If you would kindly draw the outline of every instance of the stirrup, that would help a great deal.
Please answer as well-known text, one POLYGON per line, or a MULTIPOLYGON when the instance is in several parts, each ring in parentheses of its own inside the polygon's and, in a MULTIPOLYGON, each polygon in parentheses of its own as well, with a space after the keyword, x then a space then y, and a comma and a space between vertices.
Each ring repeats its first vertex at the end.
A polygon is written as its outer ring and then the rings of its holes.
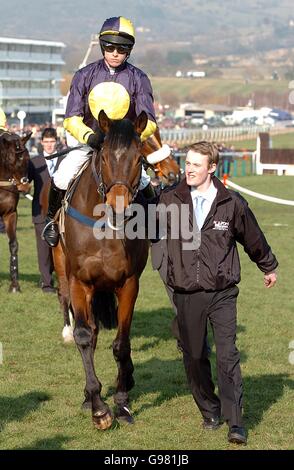
POLYGON ((45 226, 42 232, 41 237, 51 248, 56 247, 59 241, 60 233, 59 235, 59 230, 57 222, 53 219, 52 218, 45 226))
POLYGON ((53 219, 51 220, 47 223, 46 224, 43 230, 42 229, 41 238, 42 240, 46 241, 45 235, 44 235, 46 230, 51 226, 51 225, 56 224, 55 220, 53 219))

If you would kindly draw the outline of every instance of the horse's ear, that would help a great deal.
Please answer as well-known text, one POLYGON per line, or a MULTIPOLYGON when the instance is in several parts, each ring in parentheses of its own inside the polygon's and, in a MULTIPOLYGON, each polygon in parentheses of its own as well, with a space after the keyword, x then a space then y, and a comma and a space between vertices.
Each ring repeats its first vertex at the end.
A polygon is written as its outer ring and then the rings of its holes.
POLYGON ((30 138, 31 138, 32 132, 29 133, 25 135, 26 136, 21 137, 21 139, 24 145, 25 145, 30 138))
POLYGON ((104 134, 107 134, 109 130, 111 124, 111 120, 108 117, 104 110, 99 111, 98 120, 99 127, 104 134))
POLYGON ((148 119, 147 113, 144 111, 142 111, 138 117, 136 119, 134 123, 134 128, 137 133, 137 134, 141 135, 142 133, 145 129, 147 125, 148 119))

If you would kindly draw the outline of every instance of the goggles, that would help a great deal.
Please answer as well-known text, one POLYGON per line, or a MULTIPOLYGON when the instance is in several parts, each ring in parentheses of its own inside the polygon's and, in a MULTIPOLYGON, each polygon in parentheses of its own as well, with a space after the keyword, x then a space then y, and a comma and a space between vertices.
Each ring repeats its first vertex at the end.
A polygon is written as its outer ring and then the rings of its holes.
POLYGON ((116 49, 119 54, 128 54, 131 52, 132 48, 132 46, 126 45, 116 45, 111 43, 103 42, 101 40, 101 45, 104 51, 111 53, 115 51, 116 49))

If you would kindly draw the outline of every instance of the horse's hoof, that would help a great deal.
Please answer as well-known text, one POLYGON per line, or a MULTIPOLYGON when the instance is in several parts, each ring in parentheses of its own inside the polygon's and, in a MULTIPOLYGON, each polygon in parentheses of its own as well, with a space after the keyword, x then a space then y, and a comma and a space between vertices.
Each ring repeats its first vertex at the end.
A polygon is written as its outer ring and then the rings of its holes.
POLYGON ((21 292, 21 290, 19 286, 10 286, 9 291, 9 293, 16 293, 21 292))
POLYGON ((115 415, 116 419, 121 423, 134 424, 134 419, 129 408, 126 406, 122 406, 118 407, 116 412, 115 415))
POLYGON ((100 411, 95 412, 92 416, 94 427, 100 430, 104 430, 109 429, 112 425, 113 421, 113 417, 111 412, 112 411, 108 410, 104 413, 100 411))
POLYGON ((64 343, 69 343, 74 342, 73 330, 72 326, 67 325, 63 328, 62 333, 62 335, 64 343))

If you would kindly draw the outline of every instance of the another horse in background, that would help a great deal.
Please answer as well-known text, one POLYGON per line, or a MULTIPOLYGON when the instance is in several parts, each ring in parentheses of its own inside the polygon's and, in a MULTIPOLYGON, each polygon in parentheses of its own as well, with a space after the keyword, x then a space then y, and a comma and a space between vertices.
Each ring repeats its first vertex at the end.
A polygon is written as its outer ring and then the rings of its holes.
POLYGON ((0 215, 3 219, 7 235, 9 240, 10 260, 10 273, 11 283, 9 289, 10 292, 16 292, 20 291, 18 279, 18 244, 16 235, 17 219, 17 207, 20 192, 28 192, 29 188, 27 174, 29 158, 29 154, 25 145, 30 138, 31 134, 21 137, 15 133, 11 133, 5 130, 1 130, 0 137, 0 215))
POLYGON ((160 182, 161 186, 170 186, 180 181, 181 172, 178 164, 172 155, 169 147, 165 143, 162 147, 161 136, 160 138, 159 128, 157 128, 154 134, 145 141, 142 146, 142 154, 146 159, 149 167, 154 171, 157 181, 160 182))

